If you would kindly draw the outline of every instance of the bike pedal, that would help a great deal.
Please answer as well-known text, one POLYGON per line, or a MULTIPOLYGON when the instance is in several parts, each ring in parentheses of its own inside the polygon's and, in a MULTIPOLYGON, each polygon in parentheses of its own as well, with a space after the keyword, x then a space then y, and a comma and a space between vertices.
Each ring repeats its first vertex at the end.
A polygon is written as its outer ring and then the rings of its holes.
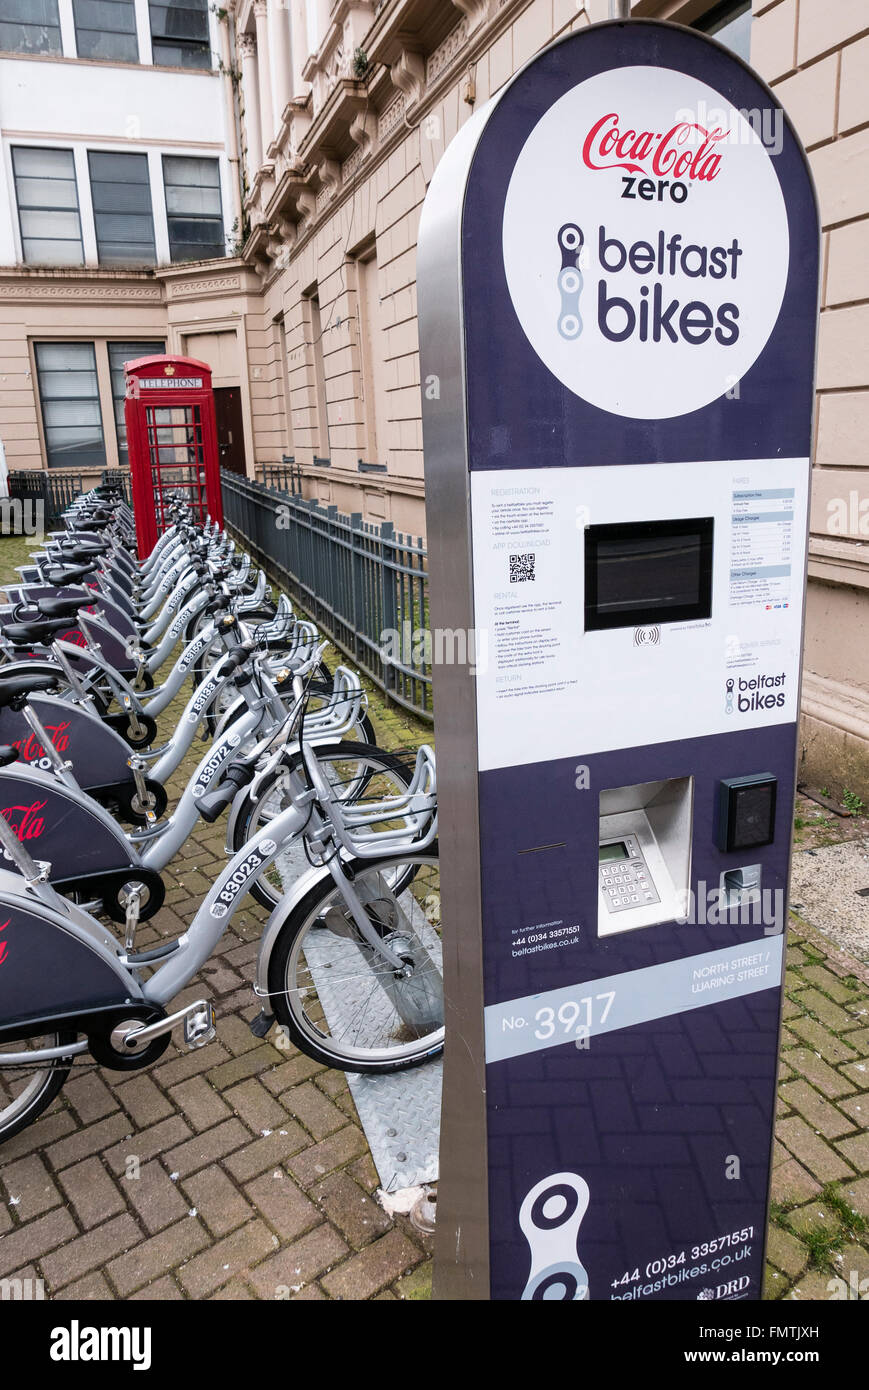
POLYGON ((196 1049, 205 1045, 214 1039, 216 1034, 214 1006, 209 1003, 204 1007, 186 1017, 183 1025, 185 1042, 189 1049, 196 1049))
POLYGON ((275 1021, 275 1015, 263 1009, 249 1024, 249 1028, 252 1034, 258 1038, 265 1038, 275 1021))

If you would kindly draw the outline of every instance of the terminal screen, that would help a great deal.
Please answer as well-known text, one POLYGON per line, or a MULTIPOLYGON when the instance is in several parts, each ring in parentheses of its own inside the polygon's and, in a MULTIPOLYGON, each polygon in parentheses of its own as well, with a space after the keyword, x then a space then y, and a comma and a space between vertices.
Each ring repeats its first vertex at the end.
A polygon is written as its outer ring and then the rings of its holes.
POLYGON ((585 630, 643 626, 711 616, 712 584, 713 518, 695 518, 665 521, 633 522, 588 526, 585 531, 585 630))
POLYGON ((628 851, 623 841, 599 846, 599 862, 603 863, 608 861, 626 859, 628 856, 628 851))

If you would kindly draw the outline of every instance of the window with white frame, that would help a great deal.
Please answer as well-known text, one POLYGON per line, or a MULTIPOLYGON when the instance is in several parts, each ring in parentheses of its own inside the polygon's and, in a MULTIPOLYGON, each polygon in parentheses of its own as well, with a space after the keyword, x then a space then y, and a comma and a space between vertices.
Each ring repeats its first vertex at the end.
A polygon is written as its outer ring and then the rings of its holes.
POLYGON ((132 62, 138 62, 138 49, 134 0, 72 0, 77 53, 80 58, 92 58, 132 62))
POLYGON ((104 466, 106 461, 94 344, 90 342, 46 342, 34 344, 48 468, 104 466))
POLYGON ((211 58, 207 0, 149 0, 150 20, 154 64, 199 68, 211 68, 211 58))
POLYGON ((24 262, 29 264, 76 265, 83 263, 83 249, 73 150, 41 147, 13 147, 11 152, 24 262))
POLYGON ((60 53, 62 48, 58 8, 58 0, 0 0, 0 50, 29 53, 60 53))
POLYGON ((108 342, 108 354, 116 434, 120 466, 128 465, 128 452, 127 437, 124 413, 125 385, 124 364, 142 357, 166 352, 163 340, 139 341, 108 342))
POLYGON ((222 212, 219 167, 217 159, 164 155, 162 160, 171 262, 222 257, 226 254, 222 212))
POLYGON ((147 154, 89 151, 88 156, 95 229, 100 264, 154 264, 156 260, 155 240, 148 161, 147 154))

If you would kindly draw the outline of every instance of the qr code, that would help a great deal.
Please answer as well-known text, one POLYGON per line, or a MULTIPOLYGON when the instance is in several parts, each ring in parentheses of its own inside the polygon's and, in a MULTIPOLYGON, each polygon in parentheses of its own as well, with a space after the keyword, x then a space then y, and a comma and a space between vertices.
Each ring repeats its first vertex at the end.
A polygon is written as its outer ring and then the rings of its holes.
POLYGON ((535 580, 535 565, 536 557, 534 553, 514 554, 509 556, 510 578, 511 583, 535 580))

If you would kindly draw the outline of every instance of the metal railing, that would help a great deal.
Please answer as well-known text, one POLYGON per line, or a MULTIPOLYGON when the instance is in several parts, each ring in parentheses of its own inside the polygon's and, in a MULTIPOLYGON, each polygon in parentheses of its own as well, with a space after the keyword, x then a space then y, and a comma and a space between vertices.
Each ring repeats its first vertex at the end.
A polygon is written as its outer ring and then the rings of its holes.
POLYGON ((265 463, 257 465, 258 480, 268 487, 272 487, 301 497, 303 493, 303 481, 301 465, 296 462, 294 457, 285 455, 280 463, 265 463))
POLYGON ((8 477, 9 498, 23 503, 25 524, 32 526, 34 518, 38 516, 46 528, 55 525, 65 509, 81 494, 102 483, 110 483, 121 488, 127 501, 131 498, 128 468, 84 470, 10 470, 8 477))
POLYGON ((428 600, 425 544, 396 532, 391 522, 366 523, 360 513, 341 514, 337 508, 295 495, 286 487, 268 486, 222 471, 224 520, 256 558, 298 601, 322 630, 396 703, 429 721, 432 717, 431 654, 428 641, 428 600))

